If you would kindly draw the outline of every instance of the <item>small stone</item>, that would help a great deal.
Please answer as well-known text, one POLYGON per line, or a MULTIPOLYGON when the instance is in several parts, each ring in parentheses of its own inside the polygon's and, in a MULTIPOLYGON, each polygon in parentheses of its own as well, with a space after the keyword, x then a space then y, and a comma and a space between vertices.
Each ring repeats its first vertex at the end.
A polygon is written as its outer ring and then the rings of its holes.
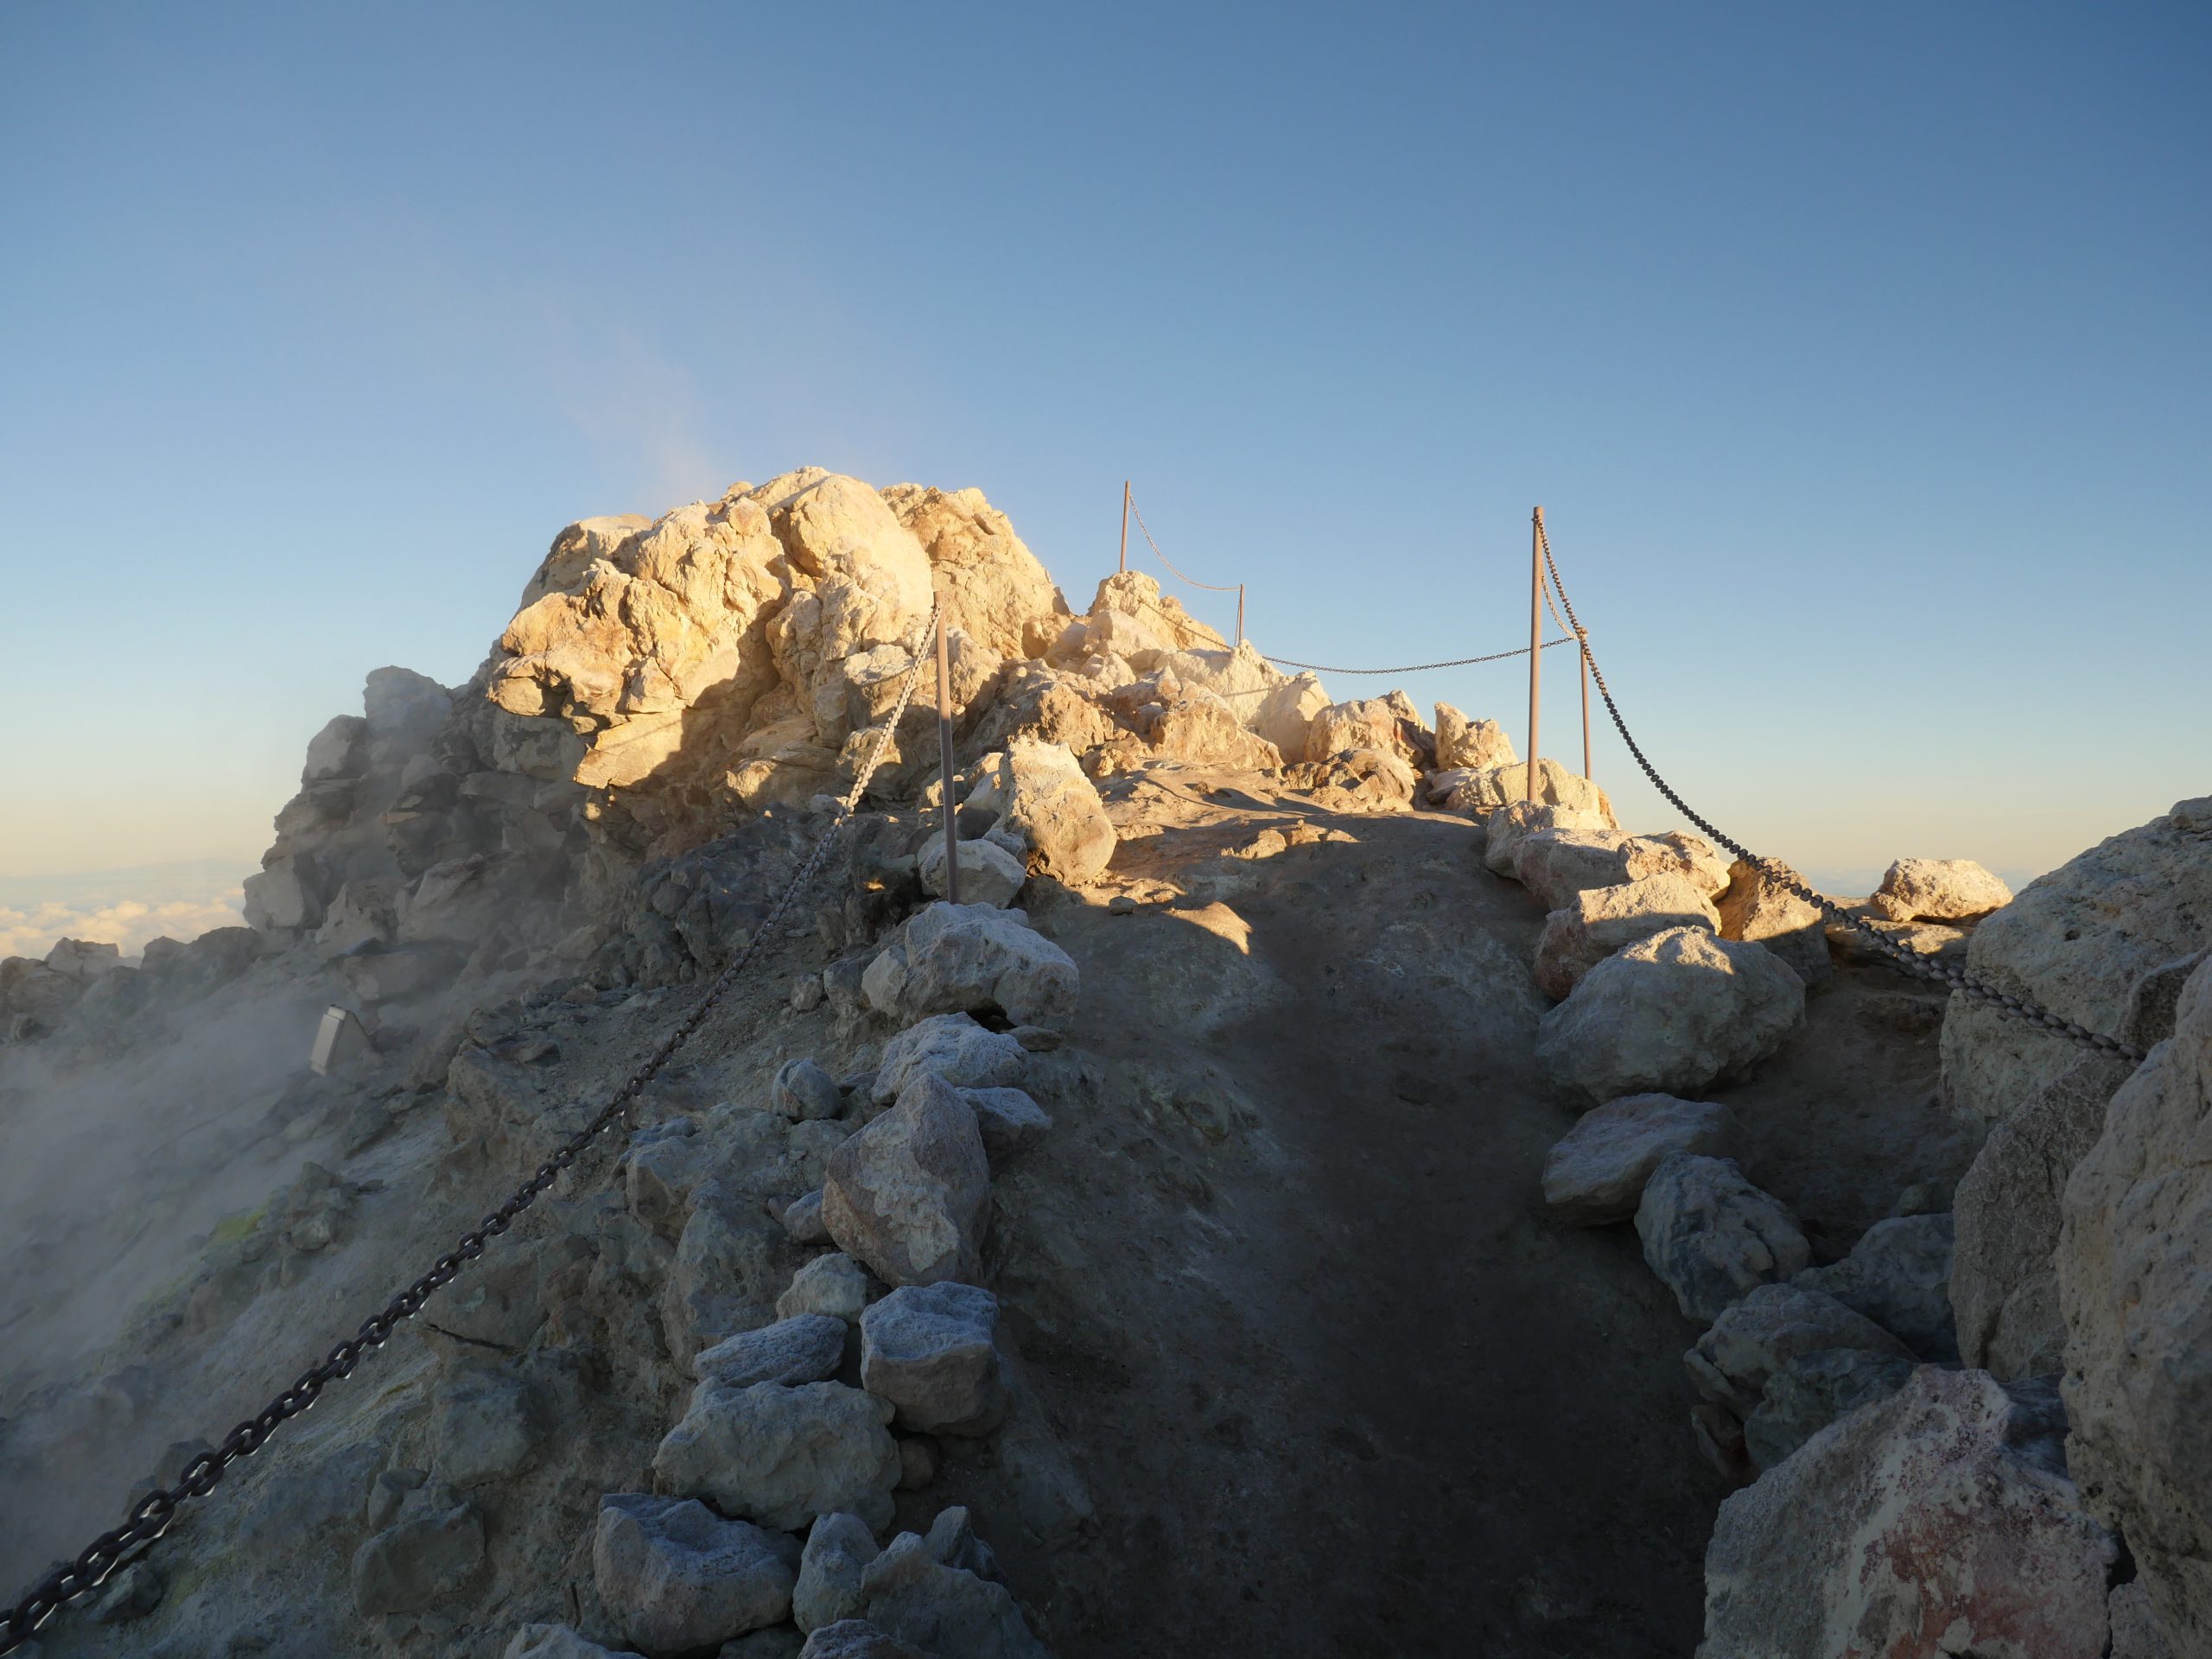
POLYGON ((980 1435, 995 1427, 1004 1414, 1007 1394, 1003 1363, 994 1344, 999 1306, 992 1293, 972 1285, 946 1282, 895 1289, 861 1316, 862 1386, 893 1404, 899 1426, 928 1433, 980 1435))
POLYGON ((1132 896, 1126 894, 1116 894, 1108 902, 1107 908, 1109 914, 1119 916, 1125 916, 1135 913, 1139 906, 1132 896))
POLYGON ((786 1117, 795 1120, 828 1119, 839 1116, 844 1105, 838 1084, 818 1064, 810 1058, 798 1058, 787 1062, 777 1073, 771 1097, 775 1109, 786 1117))
POLYGON ((700 1352, 693 1361, 693 1374, 700 1380, 740 1389, 766 1381, 789 1386, 825 1380, 836 1375, 842 1360, 849 1326, 843 1318, 822 1313, 807 1313, 781 1319, 773 1324, 727 1338, 700 1352))
POLYGON ((1041 1053, 1058 1051, 1065 1045, 1065 1033, 1048 1027, 1026 1025, 1014 1027, 1008 1034, 1027 1052, 1041 1053))
POLYGON ((594 1582, 601 1600, 628 1643, 649 1650, 695 1649, 717 1643, 785 1619, 790 1612, 799 1552, 793 1540, 742 1521, 723 1519, 694 1499, 617 1493, 601 1498, 593 1546, 594 1582))
POLYGON ((933 1439, 925 1435, 912 1435, 900 1440, 901 1473, 899 1490, 912 1491, 925 1489, 936 1479, 941 1463, 941 1455, 933 1439))
POLYGON ((1025 1090, 1011 1088, 962 1090, 963 1096, 974 1110, 988 1163, 995 1169, 1009 1164, 1042 1138, 1052 1127, 1052 1120, 1025 1090))
POLYGON ((795 1013, 803 1014, 810 1013, 819 1007, 825 1000, 826 993, 819 974, 799 976, 793 982, 789 995, 789 1005, 795 1013))
POLYGON ((870 1297, 867 1274, 851 1256, 840 1251, 820 1255, 802 1266, 776 1305, 779 1319, 786 1320, 809 1314, 829 1315, 849 1324, 857 1322, 870 1297))
POLYGON ((150 1564, 139 1560, 117 1571, 99 1589, 86 1612, 91 1621, 104 1624, 130 1622, 145 1617, 161 1605, 165 1586, 150 1564))
POLYGON ((808 1245, 829 1243, 829 1233, 821 1216, 822 1195, 818 1188, 794 1201, 782 1211, 779 1219, 794 1243, 808 1245))

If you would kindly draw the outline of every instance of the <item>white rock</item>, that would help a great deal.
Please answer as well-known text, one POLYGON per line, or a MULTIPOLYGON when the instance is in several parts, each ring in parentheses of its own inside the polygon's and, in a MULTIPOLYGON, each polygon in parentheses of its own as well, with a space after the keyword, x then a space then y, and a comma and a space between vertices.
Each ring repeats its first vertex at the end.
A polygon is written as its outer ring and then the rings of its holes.
POLYGON ((1907 859, 1893 861, 1867 905, 1875 913, 1891 921, 1951 921, 1982 917, 2011 903, 2013 896, 2005 883, 1978 863, 1967 860, 1907 859))
POLYGON ((1680 928, 1627 947, 1586 972, 1566 1001, 1541 1016, 1536 1053, 1555 1077, 1581 1088, 1598 1102, 1650 1091, 1691 1096, 1715 1082, 1740 1077, 1786 1042, 1803 1024, 1804 986, 1793 971, 1758 944, 1720 940, 1702 928, 1680 928))
POLYGON ((1435 766, 1441 771, 1459 768, 1479 770, 1517 764, 1519 759, 1509 734, 1499 722, 1491 720, 1471 720, 1449 703, 1439 702, 1435 706, 1435 766))
POLYGON ((1064 1027, 1074 1013, 1078 978, 1076 964, 1063 950, 1031 929, 1025 911, 939 902, 911 918, 863 976, 863 992, 877 1011, 907 1020, 953 1011, 998 1010, 1016 1024, 1064 1027))
POLYGON ((1630 838, 1607 830, 1563 828, 1535 831, 1522 837, 1515 849, 1513 874, 1547 911, 1561 909, 1584 890, 1622 885, 1629 880, 1624 852, 1630 838))
POLYGON ((776 1323, 728 1338, 696 1355, 692 1368, 696 1378, 739 1389, 766 1381, 791 1386, 832 1378, 840 1366, 849 1325, 843 1317, 824 1313, 808 1313, 780 1318, 776 1323))
MULTIPOLYGON (((1002 906, 1010 905, 1028 877, 1022 862, 995 841, 978 839, 957 842, 961 903, 1002 906)), ((944 897, 948 859, 943 836, 931 835, 918 854, 918 870, 925 890, 933 897, 944 897)))
POLYGON ((1564 999, 1587 970, 1623 948, 1672 929, 1687 926, 1718 930, 1719 915, 1699 887, 1680 872, 1669 871, 1612 887, 1583 889, 1561 907, 1550 912, 1535 954, 1535 974, 1539 987, 1549 996, 1564 999))
POLYGON ((790 1388, 766 1382, 740 1389, 702 1382, 694 1391, 685 1415, 659 1444, 652 1465, 661 1488, 674 1494, 704 1497, 723 1513, 786 1531, 804 1527, 821 1514, 847 1510, 878 1529, 893 1518, 893 1492, 901 1471, 897 1446, 888 1429, 893 1408, 887 1402, 836 1382, 824 1382, 790 1388))
POLYGON ((1597 1225, 1633 1217, 1649 1174, 1666 1156, 1677 1151, 1719 1155, 1726 1151, 1736 1128, 1727 1108, 1713 1103, 1683 1101, 1664 1094, 1642 1094, 1612 1101, 1586 1113, 1572 1131, 1552 1148, 1543 1165, 1541 1185, 1546 1205, 1560 1217, 1582 1225, 1597 1225))
POLYGON ((1732 1160, 1676 1152, 1662 1160, 1646 1181, 1635 1220, 1647 1265, 1674 1293, 1684 1317, 1709 1323, 1758 1285, 1788 1280, 1807 1266, 1811 1252, 1795 1217, 1780 1201, 1750 1183, 1732 1160))
POLYGON ((856 1324, 870 1297, 867 1274, 857 1262, 842 1251, 832 1251, 808 1261, 795 1273, 789 1287, 778 1299, 777 1313, 780 1321, 789 1322, 816 1315, 834 1318, 847 1325, 856 1324))
POLYGON ((1521 843, 1528 836, 1551 830, 1611 830, 1616 828, 1609 817, 1581 808, 1516 800, 1491 811, 1484 822, 1484 857, 1487 868, 1502 875, 1515 876, 1515 861, 1521 843))
POLYGON ((995 1088, 1019 1084, 1027 1072, 1027 1052, 1012 1034, 988 1031, 964 1012, 937 1015, 924 1020, 892 1039, 885 1046, 870 1091, 877 1104, 891 1103, 918 1076, 931 1073, 960 1088, 995 1088))
POLYGON ((839 1246, 893 1286, 930 1284, 944 1280, 973 1280, 981 1271, 980 1252, 990 1209, 989 1169, 974 1113, 957 1089, 932 1074, 924 1074, 904 1089, 896 1105, 841 1145, 830 1158, 823 1185, 823 1222, 839 1246))
MULTIPOLYGON (((1500 807, 1529 798, 1528 769, 1525 761, 1476 770, 1466 783, 1454 791, 1446 803, 1452 810, 1485 816, 1500 807)), ((1547 756, 1538 764, 1535 798, 1539 803, 1568 805, 1599 817, 1609 824, 1614 821, 1609 798, 1599 786, 1547 756)))
POLYGON ((1110 863, 1116 843, 1114 829, 1096 789, 1066 745, 1017 736, 1001 756, 993 796, 1001 814, 988 835, 1020 858, 1029 873, 1045 874, 1078 888, 1095 882, 1110 863))
POLYGON ((2082 1510, 2069 1483, 2017 1453, 2008 1444, 2013 1403, 1986 1373, 1920 1369, 1899 1392, 1831 1426, 1783 1463, 1723 1503, 1706 1560, 1706 1635, 1699 1659, 1777 1659, 1782 1656, 1985 1654, 2024 1659, 2101 1659, 2107 1640, 2106 1580, 2119 1552, 2112 1538, 2082 1510))

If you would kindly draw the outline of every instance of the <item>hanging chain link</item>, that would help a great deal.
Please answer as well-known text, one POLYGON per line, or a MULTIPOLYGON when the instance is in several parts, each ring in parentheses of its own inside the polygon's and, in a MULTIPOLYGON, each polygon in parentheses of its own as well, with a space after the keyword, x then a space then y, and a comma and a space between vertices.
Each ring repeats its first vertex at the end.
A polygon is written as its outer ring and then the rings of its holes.
MULTIPOLYGON (((913 693, 925 657, 918 645, 893 711, 881 728, 849 792, 839 800, 834 822, 746 943, 687 1014, 626 1080, 602 1110, 555 1151, 503 1205, 461 1236, 454 1247, 257 1414, 233 1428, 219 1446, 193 1459, 173 1487, 150 1492, 132 1508, 124 1525, 99 1536, 73 1560, 46 1576, 0 1623, 0 1656, 19 1649, 62 1607, 102 1584, 124 1559, 163 1535, 187 1500, 208 1497, 232 1463, 257 1453, 282 1424, 313 1408, 326 1387, 349 1376, 366 1354, 381 1348, 400 1325, 482 1254, 488 1241, 503 1234, 601 1135, 622 1121, 645 1089, 692 1035, 776 931, 793 900, 811 884, 855 810, 913 693)), ((938 610, 935 602, 921 639, 926 641, 938 610)))
MULTIPOLYGON (((1311 664, 1262 653, 1267 661, 1278 665, 1309 670, 1317 672, 1351 677, 1406 674, 1483 664, 1529 654, 1530 647, 1524 646, 1487 655, 1441 662, 1378 668, 1342 668, 1311 664)), ((1544 641, 1539 649, 1549 649, 1555 645, 1573 643, 1573 639, 1562 637, 1544 641)))
POLYGON ((1147 542, 1161 563, 1180 580, 1192 587, 1215 592, 1238 592, 1238 585, 1221 585, 1206 583, 1188 576, 1165 556, 1151 535, 1132 496, 1130 504, 1132 512, 1147 542))
POLYGON ((1827 920, 1849 926, 1904 972, 1942 984, 2092 1051, 2140 1064, 2146 1058, 2144 1050, 2063 1018, 2033 1001, 2003 991, 1978 976, 1927 957, 1890 938, 1872 925, 1811 887, 1784 862, 1756 855, 1694 810, 1656 771, 1630 732, 1583 633, 1540 518, 1536 530, 1551 582, 1566 609, 1568 624, 1583 640, 1583 653, 1612 721, 1637 765, 1659 793, 1703 833, 1770 880, 1817 909, 1827 920))

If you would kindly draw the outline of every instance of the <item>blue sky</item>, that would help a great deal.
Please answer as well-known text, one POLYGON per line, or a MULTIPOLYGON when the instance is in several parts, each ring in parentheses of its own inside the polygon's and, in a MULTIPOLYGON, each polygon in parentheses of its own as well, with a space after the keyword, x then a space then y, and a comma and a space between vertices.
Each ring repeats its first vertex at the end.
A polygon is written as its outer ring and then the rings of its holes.
MULTIPOLYGON (((16 715, 0 820, 0 876, 257 855, 311 733, 386 661, 460 680, 479 662, 552 533, 586 513, 657 510, 799 464, 986 490, 1081 607, 1111 566, 1124 475, 1168 554, 1200 577, 1250 583, 1250 629, 1264 648, 1316 661, 1386 664, 1503 649, 1525 636, 1528 509, 1542 501, 1579 605, 1641 737, 1692 801, 1758 848, 1839 877, 1910 853, 2031 873, 2212 785, 2203 677, 2212 614, 2208 14, 2193 7, 1249 8, 128 8, 19 3, 0 11, 0 199, 7 235, 0 325, 0 665, 16 715)), ((1522 728, 1526 675, 1513 664, 1405 683, 1522 728)), ((1637 828, 1672 821, 1608 737, 1596 766, 1637 828)), ((1569 661, 1553 652, 1547 751, 1579 760, 1569 661)))

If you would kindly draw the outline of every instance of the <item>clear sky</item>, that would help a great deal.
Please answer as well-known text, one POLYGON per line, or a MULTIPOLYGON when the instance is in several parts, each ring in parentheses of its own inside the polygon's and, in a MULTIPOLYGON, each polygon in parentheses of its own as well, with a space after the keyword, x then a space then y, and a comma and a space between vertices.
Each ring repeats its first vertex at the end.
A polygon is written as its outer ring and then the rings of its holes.
MULTIPOLYGON (((1967 857, 2025 874, 2212 786, 2205 690, 2211 621, 2211 14, 2196 6, 962 7, 127 7, 19 2, 0 10, 0 664, 11 709, 0 877, 226 858, 251 867, 314 730, 386 661, 460 680, 479 662, 553 532, 579 515, 665 507, 798 464, 986 490, 1082 607, 1112 560, 1124 475, 1168 554, 1200 577, 1250 583, 1249 628, 1264 649, 1351 665, 1462 657, 1526 638, 1528 510, 1542 501, 1580 607, 1640 735, 1690 799, 1749 842, 1817 873, 1876 869, 1898 854, 1967 857)), ((1524 723, 1518 663, 1406 681, 1414 695, 1524 723)), ((1606 737, 1596 766, 1635 828, 1672 821, 1606 737)), ((1580 760, 1569 658, 1552 652, 1547 751, 1580 760)))

